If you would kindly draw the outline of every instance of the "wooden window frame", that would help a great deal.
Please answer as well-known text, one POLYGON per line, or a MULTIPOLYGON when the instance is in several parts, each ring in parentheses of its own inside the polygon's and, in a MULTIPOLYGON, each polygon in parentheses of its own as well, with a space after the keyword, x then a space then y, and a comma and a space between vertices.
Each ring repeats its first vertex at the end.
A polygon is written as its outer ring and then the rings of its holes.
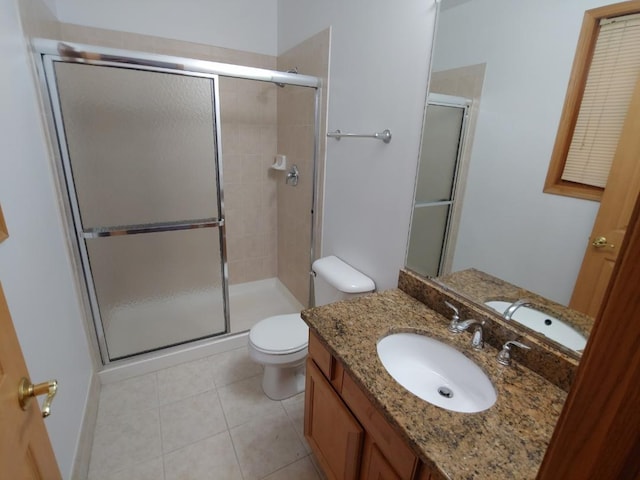
POLYGON ((633 0, 605 6, 589 10, 585 12, 564 104, 543 192, 590 200, 600 201, 604 188, 567 181, 561 178, 572 139, 581 104, 595 46, 600 29, 600 21, 605 18, 612 18, 636 13, 640 13, 640 0, 633 0))

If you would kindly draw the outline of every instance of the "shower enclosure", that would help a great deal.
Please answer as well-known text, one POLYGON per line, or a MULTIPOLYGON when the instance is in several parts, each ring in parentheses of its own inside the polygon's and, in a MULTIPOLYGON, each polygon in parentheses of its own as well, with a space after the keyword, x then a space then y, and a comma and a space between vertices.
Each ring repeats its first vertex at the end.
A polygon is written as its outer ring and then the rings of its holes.
MULTIPOLYGON (((41 76, 51 103, 51 125, 58 141, 59 164, 68 199, 68 210, 103 363, 188 342, 247 330, 259 319, 269 315, 297 311, 309 301, 290 292, 278 278, 278 237, 293 234, 279 231, 279 197, 287 196, 282 173, 269 168, 278 147, 278 84, 307 92, 293 97, 310 102, 314 135, 290 157, 298 162, 310 194, 304 193, 308 213, 314 210, 316 175, 318 81, 315 77, 158 55, 150 55, 40 40, 35 43, 42 59, 41 76)), ((313 219, 308 217, 300 233, 308 239, 307 256, 299 266, 308 278, 313 244, 313 219)))
POLYGON ((459 178, 460 159, 464 143, 470 100, 464 98, 430 93, 428 97, 423 124, 422 143, 417 173, 414 202, 406 259, 406 265, 413 270, 425 276, 438 276, 444 273, 444 265, 452 256, 454 208, 458 207, 456 201, 456 194, 459 178))

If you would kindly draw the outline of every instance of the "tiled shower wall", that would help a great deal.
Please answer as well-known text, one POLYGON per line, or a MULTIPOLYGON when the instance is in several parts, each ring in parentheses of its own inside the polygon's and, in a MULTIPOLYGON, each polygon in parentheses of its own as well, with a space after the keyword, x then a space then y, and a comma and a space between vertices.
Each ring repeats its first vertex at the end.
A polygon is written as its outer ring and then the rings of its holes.
MULTIPOLYGON (((314 107, 314 93, 312 89, 288 86, 278 91, 278 153, 287 154, 288 166, 296 164, 300 172, 300 180, 296 187, 286 186, 281 180, 278 184, 278 277, 303 305, 307 305, 309 297, 309 272, 312 193, 313 183, 314 107)), ((326 29, 279 56, 277 66, 278 70, 286 71, 296 66, 300 73, 316 76, 323 80, 322 93, 318 165, 318 196, 322 192, 326 138, 326 102, 327 94, 330 36, 330 30, 326 29)), ((319 256, 321 249, 320 241, 321 237, 322 199, 320 195, 317 202, 318 207, 315 213, 315 257, 319 256)))
POLYGON ((269 169, 276 153, 277 139, 277 86, 271 83, 229 78, 221 78, 220 87, 224 170, 223 174, 225 209, 227 230, 227 246, 230 284, 240 283, 268 278, 277 276, 277 226, 278 206, 276 192, 276 182, 280 179, 274 170, 269 169))

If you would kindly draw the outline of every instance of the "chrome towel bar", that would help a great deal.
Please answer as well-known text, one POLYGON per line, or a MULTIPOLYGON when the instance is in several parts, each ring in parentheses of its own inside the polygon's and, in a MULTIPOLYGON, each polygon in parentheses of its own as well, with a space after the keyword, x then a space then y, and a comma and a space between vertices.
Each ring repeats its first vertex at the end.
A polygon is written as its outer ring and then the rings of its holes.
POLYGON ((335 139, 339 141, 342 137, 363 138, 373 138, 381 140, 385 143, 390 143, 392 136, 391 130, 386 129, 381 132, 370 134, 362 134, 346 133, 342 133, 339 129, 332 132, 327 132, 327 137, 337 138, 335 139))

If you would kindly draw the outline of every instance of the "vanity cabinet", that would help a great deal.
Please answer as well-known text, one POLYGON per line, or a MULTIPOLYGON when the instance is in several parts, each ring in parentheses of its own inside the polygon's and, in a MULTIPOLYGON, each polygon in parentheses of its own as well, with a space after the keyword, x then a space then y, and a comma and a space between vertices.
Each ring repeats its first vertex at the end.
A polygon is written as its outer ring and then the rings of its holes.
POLYGON ((418 458, 400 436, 371 402, 360 388, 344 370, 340 362, 325 348, 314 334, 310 332, 309 355, 306 366, 306 383, 304 429, 305 436, 329 480, 439 480, 443 477, 437 471, 433 471, 418 458))

